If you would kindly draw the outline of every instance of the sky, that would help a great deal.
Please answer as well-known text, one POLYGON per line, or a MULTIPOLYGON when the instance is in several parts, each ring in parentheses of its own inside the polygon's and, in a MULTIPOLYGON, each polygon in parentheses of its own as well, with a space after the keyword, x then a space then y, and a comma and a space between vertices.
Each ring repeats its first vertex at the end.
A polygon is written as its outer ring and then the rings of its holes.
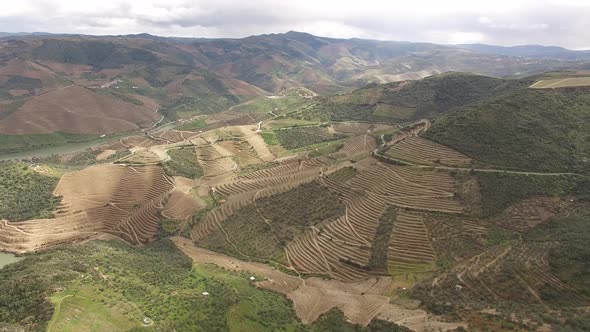
POLYGON ((95 1, 81 0, 0 0, 0 32, 40 32, 109 35, 144 33, 165 36, 218 38, 223 37, 241 37, 270 33, 279 33, 294 30, 321 36, 341 38, 360 38, 437 43, 441 44, 482 43, 507 46, 529 44, 553 45, 576 49, 590 49, 590 0, 497 0, 491 1, 469 0, 409 0, 403 1, 349 0, 244 0, 240 1, 218 0, 102 0, 95 1))

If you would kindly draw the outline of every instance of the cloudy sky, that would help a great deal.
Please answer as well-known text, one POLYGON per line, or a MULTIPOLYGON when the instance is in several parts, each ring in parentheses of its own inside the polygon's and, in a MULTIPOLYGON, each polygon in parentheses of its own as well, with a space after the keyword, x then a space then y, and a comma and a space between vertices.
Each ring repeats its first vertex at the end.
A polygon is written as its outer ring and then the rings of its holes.
POLYGON ((590 49, 590 0, 498 0, 490 1, 468 0, 407 0, 403 1, 347 0, 244 0, 238 1, 220 0, 40 0, 0 0, 0 31, 13 32, 26 32, 39 31, 59 33, 107 34, 149 33, 164 36, 209 37, 242 37, 256 34, 285 32, 290 30, 303 31, 322 36, 349 38, 355 37, 388 40, 399 40, 441 43, 483 43, 503 45, 535 44, 563 46, 574 49, 590 49))

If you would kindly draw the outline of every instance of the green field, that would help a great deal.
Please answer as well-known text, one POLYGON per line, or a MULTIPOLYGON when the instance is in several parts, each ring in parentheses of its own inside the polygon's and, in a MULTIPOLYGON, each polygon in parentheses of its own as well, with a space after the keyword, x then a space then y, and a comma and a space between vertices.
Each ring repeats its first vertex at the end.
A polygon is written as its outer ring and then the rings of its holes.
POLYGON ((327 128, 321 127, 306 127, 302 128, 279 129, 274 131, 277 139, 284 148, 291 150, 315 144, 338 139, 343 137, 338 135, 330 134, 327 128))
POLYGON ((203 128, 207 125, 204 119, 198 119, 193 121, 184 123, 174 129, 178 130, 195 131, 197 131, 203 128))
POLYGON ((101 288, 100 290, 95 287, 87 285, 72 285, 72 287, 66 291, 54 294, 50 299, 55 308, 54 315, 47 328, 47 332, 58 331, 76 332, 81 331, 125 331, 142 326, 143 313, 136 307, 134 303, 130 302, 123 297, 109 289, 101 288))
MULTIPOLYGON (((291 302, 282 295, 255 287, 248 277, 252 274, 229 271, 213 265, 203 264, 194 264, 167 239, 139 248, 116 242, 96 241, 78 245, 70 245, 28 255, 25 259, 0 269, 0 320, 9 324, 20 324, 32 331, 108 331, 147 330, 170 331, 326 331, 327 326, 338 326, 354 331, 392 331, 388 329, 365 329, 345 322, 343 315, 337 311, 322 316, 318 322, 309 326, 303 325, 297 318, 291 302), (145 316, 154 321, 152 327, 143 327, 142 321, 145 316), (202 295, 206 291, 209 295, 202 295)), ((393 328, 393 324, 374 321, 379 326, 384 325, 393 328)))

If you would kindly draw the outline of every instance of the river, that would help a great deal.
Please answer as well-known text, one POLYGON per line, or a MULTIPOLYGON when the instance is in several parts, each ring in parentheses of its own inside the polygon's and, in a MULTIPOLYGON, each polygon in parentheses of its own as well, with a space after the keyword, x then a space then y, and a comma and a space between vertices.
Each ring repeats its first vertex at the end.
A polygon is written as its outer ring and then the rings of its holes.
MULTIPOLYGON (((70 143, 63 145, 55 146, 32 150, 14 153, 0 155, 0 161, 5 160, 19 160, 33 157, 37 157, 41 158, 45 157, 49 157, 55 154, 61 155, 64 154, 70 154, 84 151, 88 149, 129 136, 138 135, 143 135, 143 132, 138 131, 138 132, 129 133, 126 135, 116 134, 118 135, 98 139, 86 142, 76 143, 70 143)), ((154 134, 169 130, 179 125, 177 122, 168 122, 149 131, 150 134, 154 134)))

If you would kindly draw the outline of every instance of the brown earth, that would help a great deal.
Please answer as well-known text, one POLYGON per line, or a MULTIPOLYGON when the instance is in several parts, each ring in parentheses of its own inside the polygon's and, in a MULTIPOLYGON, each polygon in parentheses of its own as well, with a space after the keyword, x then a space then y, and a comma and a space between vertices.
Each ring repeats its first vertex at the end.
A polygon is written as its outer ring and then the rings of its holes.
POLYGON ((247 262, 221 254, 197 247, 188 239, 180 237, 171 238, 179 249, 192 259, 196 263, 214 264, 226 269, 234 271, 247 271, 265 278, 265 280, 256 282, 256 286, 284 294, 292 300, 298 317, 306 324, 312 323, 322 314, 336 307, 342 310, 349 321, 356 324, 366 325, 375 317, 406 326, 416 331, 453 329, 466 324, 460 323, 446 323, 420 309, 407 309, 400 305, 390 303, 390 295, 393 285, 392 277, 375 277, 357 282, 345 282, 316 278, 302 279, 277 270, 267 265, 259 263, 247 262))
POLYGON ((160 115, 150 109, 138 106, 105 96, 99 95, 88 89, 78 86, 72 86, 52 91, 29 99, 19 110, 0 120, 0 133, 11 134, 34 134, 60 132, 83 134, 107 134, 135 130, 159 120, 160 115))
POLYGON ((174 185, 165 175, 161 167, 150 166, 142 167, 130 167, 114 165, 99 165, 64 175, 56 188, 54 194, 62 197, 62 201, 55 213, 55 219, 42 219, 13 223, 4 221, 0 221, 0 250, 18 253, 40 250, 51 246, 78 241, 102 234, 112 234, 132 244, 142 244, 153 240, 157 234, 160 217, 159 212, 163 210, 168 202, 174 185))

